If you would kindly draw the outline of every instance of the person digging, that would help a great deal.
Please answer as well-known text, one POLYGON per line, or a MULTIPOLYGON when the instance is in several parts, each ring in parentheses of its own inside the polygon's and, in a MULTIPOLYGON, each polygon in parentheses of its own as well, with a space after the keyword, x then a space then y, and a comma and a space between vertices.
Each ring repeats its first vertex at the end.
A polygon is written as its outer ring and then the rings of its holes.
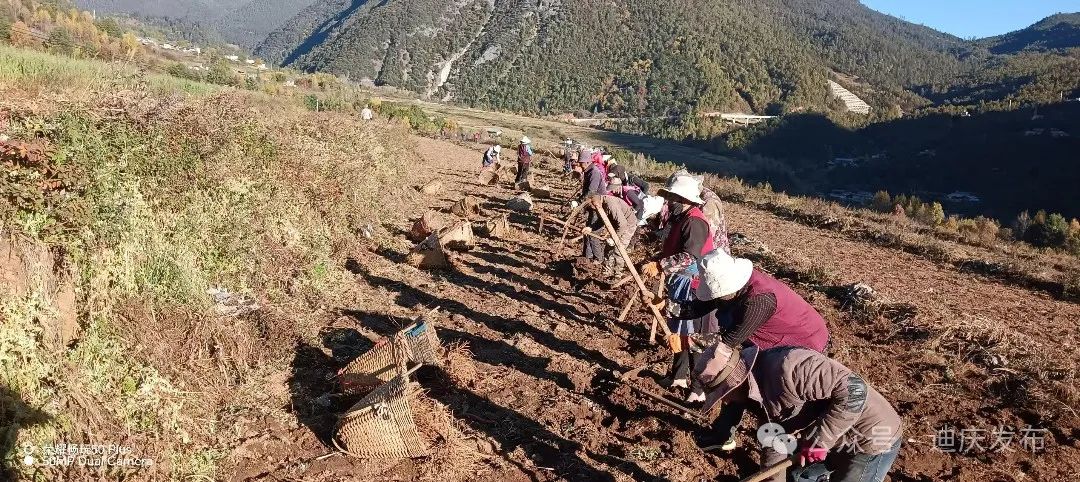
POLYGON ((620 178, 608 175, 608 194, 617 197, 633 208, 640 220, 644 210, 645 195, 640 190, 637 186, 624 184, 620 178))
MULTIPOLYGON (((757 432, 762 446, 762 467, 773 466, 790 457, 799 468, 793 470, 795 477, 803 470, 812 470, 806 465, 824 462, 824 468, 832 471, 830 482, 882 482, 899 453, 903 431, 901 418, 885 398, 849 368, 817 351, 798 347, 779 347, 763 350, 752 344, 736 352, 726 343, 717 343, 704 350, 695 367, 696 378, 709 391, 703 410, 708 415, 722 403, 745 403, 763 420, 775 425, 764 426, 757 432)), ((785 482, 788 475, 781 471, 768 482, 785 482)))
POLYGON ((614 158, 607 162, 609 178, 619 178, 624 185, 632 185, 637 187, 643 195, 649 195, 649 184, 642 178, 638 175, 630 172, 622 165, 618 163, 614 158))
MULTIPOLYGON (((668 201, 670 215, 669 220, 670 230, 664 239, 659 256, 643 264, 640 271, 643 276, 652 278, 662 275, 667 289, 668 299, 676 303, 689 302, 699 283, 697 261, 713 250, 713 236, 709 225, 700 208, 703 202, 699 196, 700 188, 692 177, 678 177, 665 187, 658 190, 658 194, 668 201)), ((702 402, 705 398, 703 390, 689 376, 696 354, 690 344, 690 335, 697 333, 715 333, 717 329, 716 319, 710 315, 694 320, 680 320, 669 317, 668 324, 672 335, 669 339, 669 344, 674 354, 672 365, 664 384, 673 387, 690 388, 690 393, 686 402, 702 402)))
POLYGON ((518 170, 514 185, 519 188, 529 181, 530 169, 533 155, 533 151, 531 145, 531 140, 526 136, 522 136, 517 152, 518 158, 518 170))
POLYGON ((564 174, 568 175, 572 172, 575 158, 575 152, 573 148, 573 139, 568 138, 564 141, 563 156, 563 166, 564 174))
POLYGON ((607 244, 620 243, 624 249, 628 249, 638 226, 637 215, 631 207, 617 197, 609 195, 594 195, 587 199, 586 208, 590 214, 589 219, 597 219, 594 223, 588 224, 582 230, 584 244, 583 255, 586 259, 596 262, 603 260, 603 276, 611 278, 619 275, 625 267, 621 255, 615 250, 606 250, 607 244), (616 231, 617 239, 602 240, 590 234, 596 232, 603 232, 606 228, 601 218, 594 212, 596 200, 604 210, 616 231))
POLYGON ((704 185, 704 176, 698 175, 693 175, 685 169, 681 169, 673 173, 669 178, 669 183, 679 177, 691 177, 698 183, 700 196, 703 201, 702 212, 709 223, 713 231, 713 241, 715 249, 720 249, 730 254, 730 243, 722 201, 716 193, 704 185))
MULTIPOLYGON (((824 319, 815 308, 787 285, 753 266, 750 260, 733 257, 718 249, 699 260, 700 283, 695 292, 695 299, 680 305, 673 318, 681 320, 699 319, 711 314, 719 323, 718 341, 735 351, 749 344, 765 350, 783 346, 797 347, 825 353, 831 336, 824 319)), ((734 434, 740 423, 746 408, 744 404, 730 403, 724 406, 714 425, 714 434, 722 435, 722 440, 703 439, 698 442, 705 448, 719 443, 724 451, 732 450, 735 446, 734 434)))
MULTIPOLYGON (((592 196, 606 194, 608 190, 607 181, 605 176, 598 166, 593 161, 591 151, 583 147, 578 157, 578 163, 582 171, 582 177, 581 190, 579 196, 571 202, 571 208, 577 208, 583 202, 592 196)), ((586 225, 591 225, 599 219, 590 219, 586 225)))
POLYGON ((482 161, 482 171, 495 168, 500 160, 501 146, 496 144, 497 145, 490 146, 484 153, 482 161))

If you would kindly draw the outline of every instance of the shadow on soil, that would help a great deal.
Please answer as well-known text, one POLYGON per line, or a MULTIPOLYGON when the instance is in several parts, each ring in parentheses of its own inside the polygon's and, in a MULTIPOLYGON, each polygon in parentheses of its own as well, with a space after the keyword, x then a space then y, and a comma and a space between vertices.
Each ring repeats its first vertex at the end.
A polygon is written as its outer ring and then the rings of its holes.
POLYGON ((8 465, 8 461, 17 461, 22 459, 23 455, 16 446, 18 431, 50 421, 51 417, 46 413, 30 406, 24 402, 20 394, 7 387, 0 387, 0 480, 16 480, 17 474, 8 465))

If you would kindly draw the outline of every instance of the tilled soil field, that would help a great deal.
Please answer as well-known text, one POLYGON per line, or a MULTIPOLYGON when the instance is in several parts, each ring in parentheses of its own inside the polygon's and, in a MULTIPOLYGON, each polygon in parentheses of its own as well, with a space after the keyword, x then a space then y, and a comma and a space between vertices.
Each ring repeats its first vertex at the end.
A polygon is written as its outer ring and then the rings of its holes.
MULTIPOLYGON (((429 209, 445 209, 467 194, 477 197, 488 215, 507 213, 515 236, 511 241, 482 238, 473 250, 455 253, 455 270, 425 271, 406 265, 408 224, 381 226, 383 242, 361 240, 347 264, 356 284, 353 297, 331 308, 321 347, 298 342, 292 372, 267 383, 290 393, 286 407, 268 407, 264 420, 240 420, 235 428, 238 448, 228 456, 228 480, 737 480, 757 469, 753 417, 745 418, 738 450, 719 456, 701 452, 691 435, 698 425, 636 394, 616 379, 618 373, 644 366, 641 383, 653 384, 669 361, 666 351, 648 343, 647 313, 639 309, 623 324, 615 321, 626 292, 611 293, 601 284, 567 280, 568 260, 578 253, 576 245, 554 254, 559 234, 554 228, 538 234, 536 211, 563 217, 573 185, 557 171, 557 164, 535 170, 536 184, 555 187, 554 199, 537 201, 533 214, 514 213, 504 206, 515 193, 507 185, 481 186, 476 181, 481 148, 419 138, 417 167, 404 182, 417 187, 438 177, 444 189, 435 195, 417 195, 415 205, 397 206, 415 219, 429 209), (332 375, 378 339, 438 306, 437 334, 461 363, 451 363, 448 377, 432 368, 417 373, 429 411, 450 413, 457 435, 424 460, 366 461, 335 453, 329 443, 335 419, 350 403, 335 394, 332 375)), ((906 444, 890 477, 902 481, 967 480, 1039 481, 1072 480, 1080 470, 1080 424, 1075 410, 1080 306, 931 263, 900 251, 864 244, 739 205, 727 205, 729 229, 740 234, 736 250, 790 282, 826 316, 833 334, 832 355, 862 374, 896 406, 906 422, 906 444), (873 303, 855 302, 843 288, 861 281, 877 291, 873 303), (968 444, 939 447, 942 427, 967 434, 968 444), (1009 444, 1002 448, 1002 435, 1014 431, 1009 444)))

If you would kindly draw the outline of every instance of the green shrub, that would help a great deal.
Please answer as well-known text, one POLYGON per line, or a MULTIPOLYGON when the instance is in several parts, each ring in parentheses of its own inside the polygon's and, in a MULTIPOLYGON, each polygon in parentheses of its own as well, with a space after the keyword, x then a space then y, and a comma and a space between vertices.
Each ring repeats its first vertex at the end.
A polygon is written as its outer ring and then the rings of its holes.
POLYGON ((928 217, 926 221, 929 224, 936 226, 940 225, 944 222, 945 218, 945 214, 942 205, 938 202, 933 202, 928 211, 928 217))
POLYGON ((198 80, 197 74, 182 63, 175 63, 166 68, 166 73, 175 77, 185 79, 194 80, 198 80))
POLYGON ((2 11, 0 11, 0 42, 8 42, 10 36, 11 26, 13 22, 12 18, 2 11))
POLYGON ((68 56, 72 56, 75 51, 75 40, 71 33, 68 29, 61 27, 56 27, 49 35, 44 43, 47 51, 54 54, 68 56))
POLYGON ((204 78, 205 81, 214 84, 230 86, 239 86, 240 82, 236 75, 229 66, 224 59, 219 59, 212 63, 204 78))
POLYGON ((884 190, 876 192, 871 203, 872 209, 882 212, 892 213, 894 205, 890 194, 884 190))
POLYGON ((114 18, 110 17, 108 17, 95 21, 95 26, 100 30, 108 35, 109 37, 118 39, 122 37, 124 32, 122 28, 114 18))

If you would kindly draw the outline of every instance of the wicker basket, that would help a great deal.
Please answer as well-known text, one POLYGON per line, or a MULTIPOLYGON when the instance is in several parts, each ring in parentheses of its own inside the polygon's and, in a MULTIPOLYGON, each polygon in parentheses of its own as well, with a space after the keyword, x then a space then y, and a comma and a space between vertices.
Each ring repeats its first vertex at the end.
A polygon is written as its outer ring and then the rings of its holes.
POLYGON ((340 418, 335 431, 334 442, 338 449, 345 453, 358 458, 404 458, 423 457, 429 454, 428 444, 419 435, 410 404, 415 392, 411 390, 407 372, 396 376, 367 395, 340 418))
POLYGON ((408 369, 410 365, 422 364, 443 366, 442 349, 433 324, 426 319, 431 317, 426 315, 412 325, 400 331, 389 338, 382 340, 373 348, 358 357, 337 374, 342 393, 349 394, 361 393, 391 380, 408 369))

